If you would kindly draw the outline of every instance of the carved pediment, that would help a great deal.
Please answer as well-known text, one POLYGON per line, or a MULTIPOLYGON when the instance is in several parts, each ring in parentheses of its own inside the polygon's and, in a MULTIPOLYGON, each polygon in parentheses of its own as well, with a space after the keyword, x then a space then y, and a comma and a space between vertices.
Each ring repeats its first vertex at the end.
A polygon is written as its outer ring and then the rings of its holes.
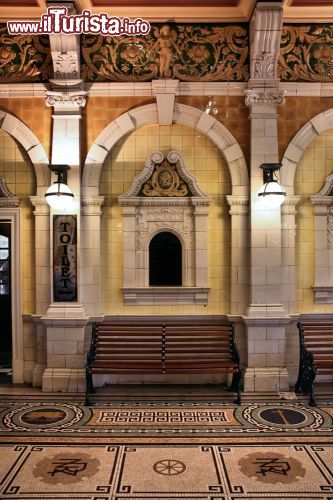
POLYGON ((20 201, 9 189, 7 185, 6 179, 2 177, 0 177, 0 207, 17 206, 19 205, 20 201))
POLYGON ((180 153, 176 151, 170 151, 166 157, 160 152, 154 152, 149 155, 145 163, 145 167, 139 175, 135 177, 131 187, 125 194, 119 197, 120 202, 129 198, 151 198, 153 197, 166 198, 174 197, 179 198, 186 198, 190 197, 203 198, 207 199, 206 195, 199 188, 196 178, 187 171, 182 157, 180 153))
POLYGON ((333 173, 331 174, 325 178, 325 183, 324 185, 318 193, 311 197, 311 203, 314 205, 332 205, 333 203, 333 173))

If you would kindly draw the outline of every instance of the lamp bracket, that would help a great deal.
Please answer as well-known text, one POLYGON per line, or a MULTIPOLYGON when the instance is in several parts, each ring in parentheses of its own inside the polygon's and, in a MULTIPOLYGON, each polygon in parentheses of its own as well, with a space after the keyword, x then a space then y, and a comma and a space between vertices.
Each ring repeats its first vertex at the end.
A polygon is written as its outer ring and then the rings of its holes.
POLYGON ((272 182, 276 182, 276 178, 275 180, 274 177, 273 173, 281 168, 282 164, 280 163, 264 163, 260 165, 260 167, 263 171, 263 179, 264 183, 272 182))
POLYGON ((57 164, 55 165, 51 164, 50 166, 49 164, 49 169, 57 175, 57 179, 56 182, 60 183, 67 184, 67 175, 68 169, 69 171, 71 167, 69 165, 61 164, 57 164))

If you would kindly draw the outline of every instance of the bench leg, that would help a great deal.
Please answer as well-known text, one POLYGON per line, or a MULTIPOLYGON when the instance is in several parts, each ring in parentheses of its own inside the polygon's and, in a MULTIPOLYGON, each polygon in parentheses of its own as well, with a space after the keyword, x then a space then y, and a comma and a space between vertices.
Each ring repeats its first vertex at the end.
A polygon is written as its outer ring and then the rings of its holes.
POLYGON ((241 373, 240 371, 233 374, 232 383, 232 388, 237 395, 236 399, 234 400, 234 404, 239 405, 241 404, 240 384, 241 380, 241 373))
POLYGON ((314 393, 314 382, 316 377, 317 371, 313 363, 313 356, 311 352, 306 351, 304 357, 303 355, 303 359, 302 366, 300 372, 299 379, 296 384, 303 393, 309 395, 309 406, 316 406, 316 403, 314 393))
POLYGON ((95 392, 93 386, 93 379, 92 374, 90 369, 88 368, 86 371, 86 395, 85 404, 86 406, 90 406, 91 404, 91 402, 89 398, 89 395, 95 392))
POLYGON ((317 406, 316 400, 315 397, 313 383, 312 383, 310 388, 309 395, 309 405, 312 406, 317 406))

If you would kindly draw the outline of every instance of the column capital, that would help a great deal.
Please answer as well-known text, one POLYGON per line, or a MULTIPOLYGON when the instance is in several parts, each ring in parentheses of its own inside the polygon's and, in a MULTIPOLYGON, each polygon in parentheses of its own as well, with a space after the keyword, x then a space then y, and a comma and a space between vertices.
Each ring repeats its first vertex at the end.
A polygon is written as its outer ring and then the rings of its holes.
POLYGON ((288 197, 287 195, 281 207, 281 213, 284 215, 296 215, 297 211, 296 206, 299 202, 301 198, 300 196, 293 195, 289 195, 288 197))
POLYGON ((50 207, 47 202, 44 196, 30 196, 30 200, 35 209, 33 213, 34 213, 35 216, 40 215, 48 216, 50 212, 50 207))
POLYGON ((91 197, 86 197, 82 198, 81 202, 82 210, 82 214, 86 216, 101 216, 102 214, 102 207, 104 203, 104 196, 89 196, 91 197))
POLYGON ((250 88, 245 91, 245 102, 247 106, 262 105, 271 105, 276 106, 284 104, 285 100, 285 90, 280 89, 275 86, 270 87, 257 85, 255 88, 250 88))
POLYGON ((70 90, 66 87, 65 89, 60 87, 59 86, 59 90, 46 91, 46 106, 50 107, 54 107, 55 112, 62 113, 66 111, 78 111, 86 105, 86 100, 87 92, 82 90, 78 88, 70 90))
POLYGON ((314 208, 314 214, 317 215, 324 215, 329 213, 331 207, 333 207, 333 196, 327 196, 323 195, 321 196, 317 195, 310 197, 310 201, 314 208))
POLYGON ((226 196, 227 201, 230 207, 229 214, 232 215, 245 215, 249 213, 249 197, 247 196, 227 195, 229 196, 226 196))

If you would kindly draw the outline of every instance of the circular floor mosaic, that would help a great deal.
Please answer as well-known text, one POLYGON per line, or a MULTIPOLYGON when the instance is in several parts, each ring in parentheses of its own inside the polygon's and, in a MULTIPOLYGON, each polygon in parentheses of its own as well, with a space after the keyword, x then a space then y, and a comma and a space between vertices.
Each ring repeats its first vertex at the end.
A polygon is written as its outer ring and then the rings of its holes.
POLYGON ((5 414, 2 421, 5 427, 20 431, 27 430, 32 428, 36 429, 40 432, 46 431, 51 429, 58 430, 74 426, 79 423, 82 424, 85 414, 84 410, 79 406, 61 403, 59 404, 40 404, 40 405, 31 403, 20 407, 12 409, 5 414))
POLYGON ((259 412, 260 418, 268 422, 273 424, 284 425, 295 425, 304 423, 307 419, 307 415, 300 411, 295 409, 287 408, 267 408, 269 409, 264 409, 259 412))
POLYGON ((315 430, 325 426, 329 427, 331 424, 331 420, 327 414, 319 409, 315 409, 296 404, 284 405, 274 404, 268 405, 250 405, 242 410, 242 412, 237 414, 237 418, 241 423, 245 423, 253 425, 262 429, 275 431, 281 429, 302 429, 315 430))

